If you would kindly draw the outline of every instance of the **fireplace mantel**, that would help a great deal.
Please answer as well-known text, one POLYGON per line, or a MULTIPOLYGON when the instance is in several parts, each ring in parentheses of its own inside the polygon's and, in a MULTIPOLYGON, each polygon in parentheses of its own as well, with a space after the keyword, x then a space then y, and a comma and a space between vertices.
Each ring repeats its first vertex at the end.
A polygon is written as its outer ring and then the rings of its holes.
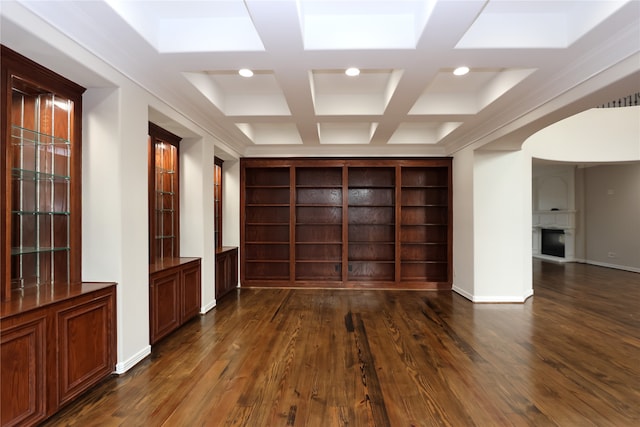
POLYGON ((575 222, 577 211, 573 210, 555 210, 551 211, 534 211, 532 219, 532 242, 533 244, 532 253, 534 257, 562 262, 575 261, 575 222), (565 253, 565 257, 559 257, 541 254, 541 249, 542 229, 559 229, 564 231, 565 253))
POLYGON ((545 228, 569 230, 575 229, 575 219, 577 211, 573 210, 558 210, 556 211, 534 211, 533 213, 532 224, 534 228, 545 228))

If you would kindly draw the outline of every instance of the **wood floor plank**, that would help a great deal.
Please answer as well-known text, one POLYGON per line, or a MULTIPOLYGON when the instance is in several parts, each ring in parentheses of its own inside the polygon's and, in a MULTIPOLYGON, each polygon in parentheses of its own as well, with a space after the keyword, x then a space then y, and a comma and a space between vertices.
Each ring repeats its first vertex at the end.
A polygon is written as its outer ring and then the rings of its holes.
POLYGON ((522 304, 474 304, 453 292, 439 291, 268 289, 244 289, 225 297, 211 313, 196 319, 154 346, 152 355, 125 374, 109 378, 46 422, 45 426, 377 426, 640 426, 640 274, 578 264, 556 264, 534 261, 534 296, 522 304))

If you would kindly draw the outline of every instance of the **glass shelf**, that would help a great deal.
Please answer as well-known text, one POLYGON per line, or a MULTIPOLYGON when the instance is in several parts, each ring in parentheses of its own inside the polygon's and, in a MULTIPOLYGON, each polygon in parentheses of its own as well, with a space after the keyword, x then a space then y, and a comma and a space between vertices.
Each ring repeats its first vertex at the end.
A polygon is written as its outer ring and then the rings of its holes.
POLYGON ((37 181, 60 182, 68 182, 70 179, 70 177, 66 175, 62 175, 45 172, 36 171, 28 169, 12 168, 12 179, 16 180, 25 181, 37 181))
POLYGON ((175 174, 175 171, 173 170, 156 167, 156 173, 159 174, 166 174, 171 175, 175 174))
POLYGON ((45 253, 67 251, 71 249, 68 247, 28 247, 11 247, 11 255, 20 255, 41 253, 45 253))
POLYGON ((31 145, 54 146, 59 146, 69 150, 70 147, 70 140, 65 138, 58 137, 44 133, 38 132, 34 130, 15 125, 11 125, 12 135, 12 144, 17 145, 31 145))
POLYGON ((81 141, 81 108, 74 108, 80 105, 84 88, 46 70, 38 68, 20 58, 14 58, 21 66, 12 69, 11 62, 2 64, 3 73, 8 72, 5 88, 8 93, 2 98, 2 130, 4 134, 2 172, 6 183, 5 208, 2 234, 6 237, 5 241, 2 298, 8 298, 13 290, 44 285, 59 286, 80 279, 81 206, 80 202, 81 162, 80 153, 81 141), (56 93, 59 88, 64 94, 56 93))
POLYGON ((12 211, 12 214, 19 215, 59 215, 66 216, 70 215, 70 211, 12 211))

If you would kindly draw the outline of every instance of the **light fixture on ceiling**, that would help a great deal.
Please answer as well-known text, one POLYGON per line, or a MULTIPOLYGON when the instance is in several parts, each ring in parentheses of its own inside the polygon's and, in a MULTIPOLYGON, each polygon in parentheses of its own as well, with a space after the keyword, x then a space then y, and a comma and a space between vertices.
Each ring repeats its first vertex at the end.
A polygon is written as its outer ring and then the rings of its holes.
POLYGON ((348 76, 352 77, 357 76, 360 74, 360 70, 359 69, 354 67, 350 67, 345 70, 345 74, 348 76))
POLYGON ((253 72, 252 70, 245 68, 238 70, 239 75, 243 77, 252 77, 254 73, 253 72))
POLYGON ((470 71, 469 67, 463 66, 456 68, 453 72, 453 74, 457 76, 461 76, 466 74, 470 71))

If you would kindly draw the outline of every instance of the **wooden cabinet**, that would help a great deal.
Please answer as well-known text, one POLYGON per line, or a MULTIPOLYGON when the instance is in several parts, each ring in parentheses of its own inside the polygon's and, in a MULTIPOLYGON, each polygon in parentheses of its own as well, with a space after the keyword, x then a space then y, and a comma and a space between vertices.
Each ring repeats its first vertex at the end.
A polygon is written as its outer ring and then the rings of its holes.
POLYGON ((81 283, 64 288, 60 287, 42 286, 39 293, 35 288, 29 288, 20 295, 2 303, 0 316, 1 395, 0 403, 1 425, 34 425, 55 413, 58 409, 115 371, 116 347, 115 283, 81 283))
POLYGON ((108 292, 96 293, 80 296, 70 301, 63 302, 54 307, 53 311, 56 329, 58 360, 58 406, 62 405, 70 401, 88 388, 113 372, 115 364, 115 290, 113 286, 108 292))
POLYGON ((150 343, 154 344, 200 313, 201 295, 201 262, 199 258, 170 258, 155 263, 150 266, 150 343))
POLYGON ((2 162, 0 166, 2 217, 0 224, 1 275, 0 302, 1 379, 0 410, 1 425, 34 425, 54 413, 62 406, 113 372, 116 358, 115 284, 81 283, 81 176, 82 94, 85 89, 1 45, 1 104, 2 162))
POLYGON ((38 311, 16 316, 12 319, 2 319, 0 350, 1 389, 0 408, 1 426, 22 424, 32 425, 46 418, 47 413, 46 352, 46 312, 38 311))
POLYGON ((241 159, 241 282, 246 286, 387 287, 425 289, 450 289, 452 280, 452 227, 451 158, 409 159, 246 159, 241 159))
POLYGON ((0 166, 3 194, 1 199, 3 220, 0 226, 2 241, 2 254, 0 299, 5 300, 12 297, 12 290, 52 284, 66 284, 80 281, 81 231, 80 185, 81 175, 81 116, 83 88, 2 46, 1 51, 1 118, 3 162, 0 166))
POLYGON ((223 213, 223 165, 224 161, 217 157, 214 157, 214 242, 216 248, 222 248, 222 235, 223 213))
POLYGON ((179 257, 179 166, 178 149, 181 138, 152 123, 148 123, 149 141, 149 235, 150 239, 149 248, 150 264, 166 258, 179 257))
POLYGON ((238 247, 221 247, 216 252, 215 257, 216 261, 215 282, 215 295, 218 300, 230 292, 237 288, 238 280, 238 247))
POLYGON ((201 267, 199 258, 180 257, 179 202, 179 160, 178 151, 181 138, 153 123, 149 123, 149 246, 150 264, 149 291, 150 321, 150 341, 153 345, 199 313, 201 302, 201 267))

